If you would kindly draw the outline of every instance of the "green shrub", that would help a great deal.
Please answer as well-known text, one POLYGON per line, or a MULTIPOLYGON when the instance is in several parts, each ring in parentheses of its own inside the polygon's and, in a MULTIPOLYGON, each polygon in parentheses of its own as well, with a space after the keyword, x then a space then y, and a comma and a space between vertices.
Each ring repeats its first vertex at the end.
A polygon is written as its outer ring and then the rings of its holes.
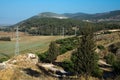
POLYGON ((120 75, 120 61, 117 61, 113 63, 113 67, 114 71, 117 75, 120 75))
POLYGON ((60 47, 60 54, 65 54, 63 53, 67 52, 67 49, 64 47, 60 47))
POLYGON ((4 57, 2 58, 0 58, 0 63, 1 63, 8 60, 10 58, 4 57))
POLYGON ((104 34, 111 34, 113 32, 107 31, 105 31, 104 34))
POLYGON ((112 53, 110 53, 106 56, 105 57, 107 63, 112 65, 115 61, 116 60, 116 56, 112 53))
POLYGON ((72 38, 68 38, 57 40, 56 43, 60 45, 60 54, 63 54, 68 51, 71 50, 75 49, 78 45, 79 39, 79 37, 70 37, 72 38))
POLYGON ((43 62, 47 62, 47 58, 46 60, 47 56, 47 52, 43 52, 45 53, 37 54, 39 58, 40 61, 43 62))
POLYGON ((101 78, 103 75, 103 70, 101 70, 100 71, 99 66, 96 66, 94 69, 93 73, 92 71, 92 76, 101 78))
POLYGON ((64 60, 61 66, 63 67, 65 71, 70 72, 74 72, 74 66, 73 62, 68 60, 64 60))
POLYGON ((0 41, 11 41, 11 38, 9 37, 0 37, 0 41))
POLYGON ((98 45, 97 48, 101 50, 104 50, 106 48, 102 45, 98 45))

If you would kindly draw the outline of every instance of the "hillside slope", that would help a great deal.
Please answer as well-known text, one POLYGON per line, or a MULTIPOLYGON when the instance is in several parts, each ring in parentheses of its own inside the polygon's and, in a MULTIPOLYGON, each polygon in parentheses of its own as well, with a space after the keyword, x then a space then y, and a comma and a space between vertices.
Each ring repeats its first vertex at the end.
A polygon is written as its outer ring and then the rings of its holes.
POLYGON ((0 64, 0 80, 49 80, 47 79, 52 80, 58 80, 58 79, 49 75, 46 75, 49 73, 45 73, 42 69, 38 68, 40 67, 36 64, 38 64, 38 57, 36 55, 29 53, 28 54, 24 54, 16 56, 15 56, 9 60, 5 62, 1 63, 0 64))

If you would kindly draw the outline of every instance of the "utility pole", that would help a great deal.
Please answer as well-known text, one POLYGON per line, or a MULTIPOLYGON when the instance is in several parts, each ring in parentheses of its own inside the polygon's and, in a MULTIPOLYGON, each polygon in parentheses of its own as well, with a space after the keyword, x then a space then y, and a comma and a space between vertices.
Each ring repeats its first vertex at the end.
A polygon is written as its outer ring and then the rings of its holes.
POLYGON ((65 31, 63 26, 63 39, 65 35, 64 31, 65 31))
POLYGON ((75 27, 75 37, 77 34, 77 27, 75 27))
POLYGON ((16 40, 15 51, 15 55, 19 55, 19 36, 18 27, 17 25, 16 34, 16 40))

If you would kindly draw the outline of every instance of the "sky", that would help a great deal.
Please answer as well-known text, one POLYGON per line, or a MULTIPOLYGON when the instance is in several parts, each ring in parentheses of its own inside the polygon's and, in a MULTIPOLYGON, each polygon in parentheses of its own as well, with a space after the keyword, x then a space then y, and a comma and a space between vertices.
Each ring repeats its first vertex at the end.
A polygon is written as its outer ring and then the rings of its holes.
POLYGON ((44 12, 53 12, 62 14, 63 13, 73 13, 80 12, 93 14, 94 13, 99 13, 111 11, 116 10, 120 10, 120 0, 0 0, 0 24, 15 24, 21 21, 38 14, 44 12))

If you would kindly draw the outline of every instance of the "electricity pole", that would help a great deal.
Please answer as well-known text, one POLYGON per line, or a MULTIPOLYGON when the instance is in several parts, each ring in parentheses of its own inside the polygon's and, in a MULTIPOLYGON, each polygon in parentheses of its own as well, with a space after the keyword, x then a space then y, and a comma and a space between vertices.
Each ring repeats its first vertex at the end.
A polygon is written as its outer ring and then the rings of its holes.
POLYGON ((65 35, 64 33, 65 29, 64 31, 64 26, 63 29, 63 39, 65 35))
POLYGON ((15 55, 19 55, 19 36, 18 27, 17 25, 16 34, 16 40, 15 51, 15 55))
POLYGON ((77 27, 75 27, 75 37, 77 32, 77 27))

